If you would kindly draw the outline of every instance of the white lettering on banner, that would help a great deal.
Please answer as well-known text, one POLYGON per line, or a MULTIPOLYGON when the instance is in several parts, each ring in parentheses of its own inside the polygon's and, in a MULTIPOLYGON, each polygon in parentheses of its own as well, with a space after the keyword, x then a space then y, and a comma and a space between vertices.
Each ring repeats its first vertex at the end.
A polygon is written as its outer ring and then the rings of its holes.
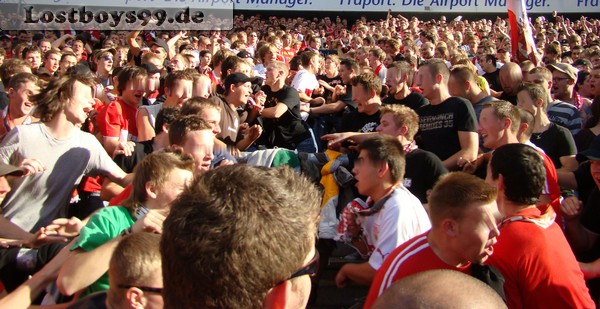
MULTIPOLYGON (((507 13, 506 0, 232 0, 236 10, 270 10, 289 9, 303 11, 336 11, 340 12, 349 11, 384 12, 391 8, 392 13, 427 12, 495 13, 507 13)), ((599 0, 525 0, 526 9, 531 13, 550 13, 555 10, 564 13, 588 13, 590 8, 599 8, 599 0)))

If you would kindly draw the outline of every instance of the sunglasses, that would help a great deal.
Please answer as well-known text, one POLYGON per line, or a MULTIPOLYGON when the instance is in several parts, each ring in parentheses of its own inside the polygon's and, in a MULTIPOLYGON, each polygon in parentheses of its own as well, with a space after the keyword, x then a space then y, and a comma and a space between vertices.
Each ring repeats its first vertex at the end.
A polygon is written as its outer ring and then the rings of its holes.
POLYGON ((287 279, 283 280, 276 284, 277 286, 285 281, 293 279, 301 276, 308 275, 313 278, 317 273, 319 269, 320 259, 319 253, 316 249, 315 251, 315 255, 308 263, 308 264, 304 266, 294 273, 289 277, 287 279))
POLYGON ((123 289, 136 288, 145 292, 156 293, 162 294, 162 292, 163 288, 156 288, 148 287, 140 286, 142 287, 136 286, 119 284, 118 287, 123 289))
POLYGON ((100 59, 108 61, 115 59, 111 56, 105 55, 107 56, 100 57, 100 59))

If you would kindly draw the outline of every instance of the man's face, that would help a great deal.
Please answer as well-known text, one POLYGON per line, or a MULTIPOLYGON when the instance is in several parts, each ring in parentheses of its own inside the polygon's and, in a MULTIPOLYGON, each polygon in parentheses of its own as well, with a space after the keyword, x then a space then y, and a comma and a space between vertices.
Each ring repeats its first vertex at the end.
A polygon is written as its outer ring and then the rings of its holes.
POLYGON ((552 73, 552 84, 551 93, 558 97, 564 96, 573 91, 574 81, 570 77, 563 73, 555 69, 552 73))
POLYGON ((434 46, 431 44, 423 44, 420 49, 422 59, 429 59, 433 58, 434 54, 434 46))
POLYGON ((422 94, 425 98, 429 99, 433 98, 436 87, 435 83, 435 79, 432 75, 428 67, 425 66, 420 68, 417 74, 416 82, 417 86, 422 90, 422 94))
POLYGON ((201 57, 200 60, 200 65, 201 67, 208 66, 210 64, 212 57, 213 56, 209 53, 206 53, 205 56, 201 57))
POLYGON ((171 88, 166 92, 168 99, 176 99, 178 103, 177 106, 181 107, 191 96, 193 84, 193 80, 176 80, 173 84, 171 88))
POLYGON ((387 70, 386 77, 386 83, 385 83, 388 87, 388 94, 391 95, 395 95, 400 89, 402 85, 401 84, 397 75, 397 69, 393 68, 391 68, 387 70))
POLYGON ((375 64, 379 62, 379 58, 375 56, 373 52, 369 52, 367 58, 368 60, 370 65, 371 65, 375 64))
POLYGON ((362 195, 369 196, 374 193, 377 185, 381 180, 377 178, 379 168, 370 160, 366 151, 361 149, 358 159, 355 161, 355 165, 352 171, 357 181, 355 185, 358 191, 362 195))
POLYGON ((51 54, 47 56, 47 57, 44 61, 44 67, 51 73, 53 73, 57 71, 59 67, 60 57, 58 54, 51 54))
POLYGON ((183 152, 190 155, 194 158, 195 166, 195 175, 199 175, 209 170, 213 159, 214 135, 211 130, 201 130, 197 131, 192 131, 186 134, 183 144, 183 152))
POLYGON ((454 75, 450 75, 448 83, 448 89, 451 96, 457 96, 465 98, 467 97, 467 88, 465 87, 465 83, 460 80, 460 79, 455 77, 454 75))
POLYGON ((39 48, 41 49, 42 53, 43 54, 44 54, 49 50, 51 49, 51 43, 47 41, 43 41, 39 43, 39 48))
POLYGON ((486 148, 491 149, 495 149, 500 146, 499 144, 503 136, 504 125, 502 120, 495 115, 494 116, 493 108, 489 107, 485 107, 481 112, 479 120, 478 129, 479 134, 483 140, 483 144, 486 148))
POLYGON ((29 81, 24 83, 19 84, 16 88, 9 88, 7 92, 9 99, 9 104, 11 111, 18 111, 20 116, 29 115, 34 105, 31 101, 31 97, 39 93, 40 89, 34 82, 29 81))
POLYGON ((162 59, 166 59, 167 55, 167 53, 164 48, 161 47, 157 45, 153 45, 151 48, 151 51, 156 54, 162 59))
POLYGON ((72 49, 73 47, 73 52, 77 55, 81 55, 83 53, 84 47, 83 43, 80 41, 75 41, 73 44, 72 49))
POLYGON ((160 73, 156 73, 152 74, 149 73, 147 78, 146 81, 146 91, 147 93, 151 93, 157 90, 158 90, 160 82, 160 73))
POLYGON ((172 203, 183 191, 187 185, 191 182, 193 176, 192 171, 176 168, 171 171, 162 184, 158 185, 156 195, 156 201, 161 209, 170 208, 172 203))
POLYGON ((498 210, 496 201, 488 203, 480 203, 470 206, 470 208, 464 211, 464 217, 458 221, 458 229, 456 239, 456 246, 455 250, 461 254, 461 262, 466 263, 466 262, 481 263, 485 262, 489 256, 493 254, 493 245, 497 242, 496 237, 500 234, 496 224, 496 217, 498 210))
POLYGON ((340 65, 339 72, 340 78, 341 78, 343 83, 347 85, 350 83, 352 76, 352 71, 349 69, 344 65, 340 65))
POLYGON ((68 56, 63 56, 60 62, 60 68, 62 72, 66 72, 67 69, 77 64, 77 60, 76 57, 70 55, 68 56))
POLYGON ((186 63, 181 55, 177 55, 171 59, 171 69, 174 71, 180 71, 186 69, 186 63))
POLYGON ((524 109, 525 110, 531 112, 534 116, 535 114, 536 116, 538 107, 536 103, 531 97, 527 91, 520 91, 517 95, 517 106, 524 109))
POLYGON ((592 70, 589 76, 589 86, 591 94, 595 96, 600 96, 600 68, 598 68, 592 70))
POLYGON ((600 56, 594 56, 590 58, 590 62, 592 63, 592 67, 600 67, 600 56))
POLYGON ((213 108, 205 108, 200 114, 199 116, 204 120, 210 124, 212 129, 213 134, 216 135, 220 133, 221 132, 220 123, 221 119, 221 115, 219 111, 217 109, 213 108))
POLYGON ((234 106, 241 106, 246 104, 252 92, 251 85, 250 81, 245 83, 240 83, 234 86, 232 91, 231 92, 232 102, 229 103, 236 105, 234 106))
POLYGON ((36 52, 30 52, 26 54, 26 59, 30 64, 33 69, 36 69, 40 67, 41 63, 41 55, 39 52, 35 51, 36 52))
POLYGON ((83 84, 77 81, 73 86, 73 96, 69 99, 65 108, 66 119, 77 127, 81 127, 86 120, 90 111, 92 111, 93 107, 93 101, 92 90, 90 87, 83 84))
POLYGON ((402 135, 401 129, 402 128, 397 126, 393 116, 391 113, 387 113, 383 115, 382 115, 380 120, 380 124, 377 126, 376 130, 377 132, 395 137, 402 135))
POLYGON ((108 53, 103 55, 99 57, 98 58, 96 62, 97 63, 98 71, 105 73, 109 72, 113 69, 114 58, 112 54, 108 53))
POLYGON ((574 61, 580 59, 581 57, 582 50, 580 49, 574 49, 572 50, 571 51, 571 57, 573 60, 574 61))
POLYGON ((363 85, 359 84, 355 85, 357 86, 353 86, 352 91, 352 99, 357 105, 357 109, 359 113, 363 113, 365 112, 371 98, 370 93, 363 85))
POLYGON ((121 97, 128 105, 135 107, 139 106, 143 98, 145 91, 146 82, 146 78, 140 78, 136 79, 127 81, 125 88, 122 92, 121 97))

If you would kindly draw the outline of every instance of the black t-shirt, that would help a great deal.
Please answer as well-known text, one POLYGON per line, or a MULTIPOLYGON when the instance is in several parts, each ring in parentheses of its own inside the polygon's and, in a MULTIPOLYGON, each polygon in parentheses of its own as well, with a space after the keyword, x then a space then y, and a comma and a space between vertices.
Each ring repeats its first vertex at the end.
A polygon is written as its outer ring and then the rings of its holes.
POLYGON ((7 107, 9 102, 9 99, 7 93, 3 91, 1 91, 0 94, 0 109, 3 109, 7 107))
POLYGON ((265 84, 262 88, 267 97, 265 104, 265 108, 275 107, 277 103, 282 103, 287 106, 287 110, 279 119, 269 118, 263 118, 263 124, 264 130, 263 134, 266 138, 267 148, 277 147, 291 149, 296 149, 296 144, 310 137, 310 134, 304 125, 300 115, 300 99, 297 91, 289 86, 285 86, 277 92, 273 92, 269 86, 265 84))
POLYGON ((585 128, 580 131, 574 136, 574 140, 577 148, 577 151, 580 152, 588 149, 596 135, 589 129, 585 128))
POLYGON ((391 105, 398 104, 407 106, 416 111, 421 107, 429 104, 429 102, 424 96, 419 93, 413 91, 407 96, 404 99, 398 100, 392 95, 390 95, 381 101, 383 105, 391 105))
POLYGON ((494 72, 488 73, 483 74, 483 76, 487 81, 491 89, 495 91, 502 91, 502 89, 499 78, 499 74, 500 70, 496 69, 494 72))
POLYGON ((380 111, 378 111, 372 115, 368 115, 363 113, 360 113, 356 110, 351 112, 344 115, 342 119, 341 132, 359 132, 364 133, 375 132, 376 127, 379 125, 380 115, 380 111))
POLYGON ((462 149, 461 147, 458 135, 458 131, 467 132, 476 132, 477 124, 474 111, 471 103, 464 99, 459 97, 450 97, 441 103, 436 105, 427 105, 420 108, 417 112, 420 119, 419 124, 418 143, 420 148, 430 151, 439 157, 442 161, 447 159, 462 149))
POLYGON ((594 233, 600 235, 600 191, 596 186, 590 194, 582 210, 581 217, 581 223, 585 228, 594 233))
POLYGON ((427 203, 427 191, 433 188, 439 177, 447 173, 448 172, 439 158, 433 153, 419 149, 416 149, 406 154, 406 164, 404 180, 404 186, 423 203, 427 203))
MULTIPOLYGON (((337 85, 341 85, 342 83, 341 77, 338 75, 332 78, 327 77, 327 76, 328 75, 324 74, 322 75, 318 75, 317 78, 318 80, 322 80, 328 83, 331 87, 335 88, 337 85)), ((325 98, 327 102, 331 102, 333 92, 327 89, 326 88, 324 92, 322 95, 323 98, 325 98)))
POLYGON ((145 158, 145 156, 153 152, 153 139, 147 141, 141 142, 135 142, 134 150, 131 156, 119 155, 115 156, 114 161, 121 169, 127 173, 132 173, 135 166, 145 158))
POLYGON ((553 162, 556 168, 559 169, 562 165, 559 158, 563 156, 575 155, 577 152, 574 140, 569 130, 561 126, 554 123, 550 123, 550 127, 545 131, 541 133, 534 133, 530 140, 537 146, 543 149, 546 154, 553 162))
POLYGON ((345 94, 338 97, 338 101, 341 101, 345 103, 347 108, 349 108, 351 112, 352 111, 356 110, 357 106, 357 105, 352 99, 352 85, 348 84, 350 85, 346 85, 346 92, 345 94))

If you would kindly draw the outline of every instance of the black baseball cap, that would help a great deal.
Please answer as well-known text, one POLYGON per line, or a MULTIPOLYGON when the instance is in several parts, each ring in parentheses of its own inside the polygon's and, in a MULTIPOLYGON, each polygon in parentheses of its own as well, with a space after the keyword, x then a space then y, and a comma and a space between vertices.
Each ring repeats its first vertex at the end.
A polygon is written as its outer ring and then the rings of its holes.
POLYGON ((144 68, 150 76, 151 73, 152 74, 161 73, 161 70, 155 65, 151 63, 143 63, 145 64, 141 64, 140 67, 144 68))
POLYGON ((258 79, 257 77, 249 77, 246 75, 242 73, 233 73, 226 77, 224 84, 225 89, 228 89, 230 85, 241 83, 251 82, 252 83, 257 83, 258 79))

